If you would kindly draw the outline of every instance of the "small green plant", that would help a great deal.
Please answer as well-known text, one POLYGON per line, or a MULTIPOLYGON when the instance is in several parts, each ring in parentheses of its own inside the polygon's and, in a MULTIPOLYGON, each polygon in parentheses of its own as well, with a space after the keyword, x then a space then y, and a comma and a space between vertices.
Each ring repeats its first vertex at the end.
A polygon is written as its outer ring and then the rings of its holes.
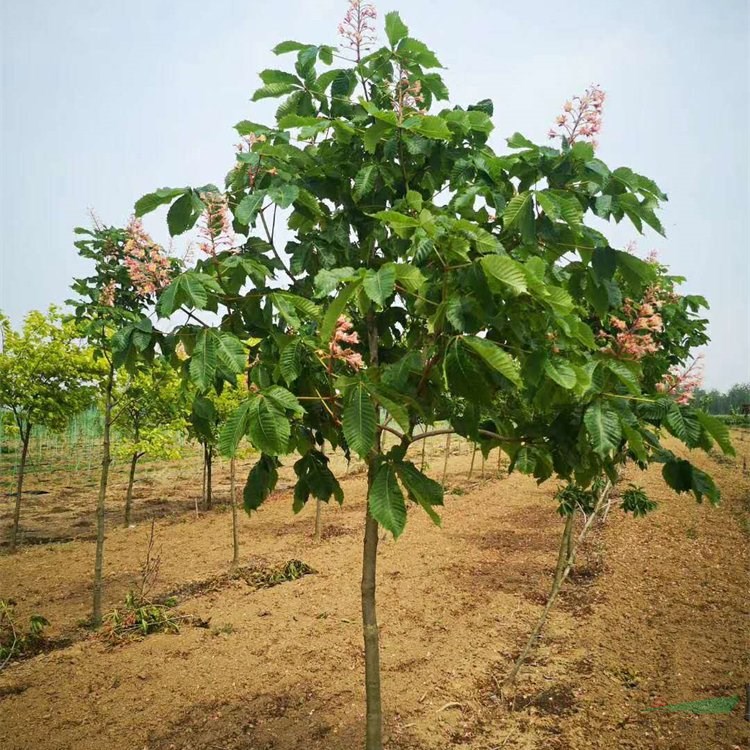
POLYGON ((43 631, 49 624, 48 620, 40 615, 31 615, 28 628, 24 633, 16 621, 14 613, 15 601, 0 599, 0 670, 4 667, 13 659, 38 652, 43 647, 45 640, 43 631))
POLYGON ((653 510, 657 507, 657 503, 649 499, 642 487, 631 484, 627 490, 622 493, 622 502, 621 507, 623 511, 632 513, 634 517, 642 517, 653 510))
POLYGON ((158 604, 142 598, 136 593, 132 591, 127 594, 124 604, 121 608, 116 608, 104 616, 103 634, 105 639, 117 641, 133 637, 142 637, 157 632, 179 632, 179 622, 182 618, 174 613, 173 609, 176 603, 175 599, 167 599, 164 603, 158 604))

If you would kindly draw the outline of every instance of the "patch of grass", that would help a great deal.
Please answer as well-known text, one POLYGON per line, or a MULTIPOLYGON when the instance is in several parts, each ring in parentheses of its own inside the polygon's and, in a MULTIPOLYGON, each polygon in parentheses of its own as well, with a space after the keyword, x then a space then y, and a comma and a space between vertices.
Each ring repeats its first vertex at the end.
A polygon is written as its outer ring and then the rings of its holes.
POLYGON ((0 669, 6 666, 10 661, 43 651, 46 643, 43 631, 49 624, 48 620, 40 615, 32 615, 29 619, 29 624, 24 630, 15 619, 15 601, 0 599, 0 669))

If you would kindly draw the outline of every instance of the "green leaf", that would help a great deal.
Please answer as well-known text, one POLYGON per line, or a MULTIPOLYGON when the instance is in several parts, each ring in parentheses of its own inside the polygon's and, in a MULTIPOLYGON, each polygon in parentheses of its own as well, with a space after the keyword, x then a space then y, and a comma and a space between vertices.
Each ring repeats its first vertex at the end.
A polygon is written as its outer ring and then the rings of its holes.
POLYGON ((549 378, 562 387, 566 389, 570 389, 574 388, 577 382, 576 372, 570 364, 564 360, 559 358, 547 359, 544 366, 545 373, 549 378))
POLYGON ((596 401, 589 405, 584 414, 584 421, 586 429, 592 441, 595 452, 604 458, 618 449, 622 434, 619 416, 606 402, 596 401))
POLYGON ((290 73, 279 70, 267 69, 262 71, 259 75, 264 84, 289 84, 300 87, 303 87, 303 82, 296 76, 290 73))
POLYGON ((375 446, 376 434, 376 411, 370 395, 362 382, 357 382, 347 394, 343 411, 343 431, 349 448, 362 458, 367 458, 375 446))
POLYGON ((289 421, 281 410, 266 398, 261 397, 252 402, 248 413, 250 439, 254 446, 262 452, 273 456, 282 455, 287 452, 291 429, 289 421))
POLYGON ((290 385, 298 378, 302 371, 302 353, 305 346, 299 338, 293 340, 285 346, 280 355, 279 362, 280 371, 286 382, 290 385))
POLYGON ((265 191, 257 191, 243 197, 234 211, 235 218, 241 225, 249 226, 254 222, 266 196, 265 191))
POLYGON ((370 164, 361 168, 357 174, 354 181, 354 188, 352 194, 354 200, 358 202, 365 196, 373 191, 376 183, 378 172, 378 166, 370 164))
POLYGON ((245 349, 240 340, 233 334, 223 331, 218 334, 217 341, 217 360, 230 372, 236 374, 240 374, 245 371, 247 364, 247 357, 245 349))
POLYGON ((278 409, 291 411, 297 416, 304 416, 305 410, 301 405, 296 396, 284 387, 277 385, 272 385, 267 388, 263 389, 262 394, 265 398, 269 399, 278 409))
POLYGON ((629 448, 637 460, 645 463, 648 459, 648 455, 643 438, 640 432, 635 428, 623 423, 622 426, 623 435, 627 441, 629 448))
POLYGON ((532 193, 525 191, 514 196, 507 204, 502 214, 504 229, 516 228, 520 231, 522 238, 525 242, 533 242, 535 238, 535 222, 533 210, 533 206, 532 193))
POLYGON ((309 46, 295 41, 289 40, 280 43, 273 48, 272 52, 276 55, 280 55, 301 50, 309 46))
POLYGON ((292 83, 278 82, 265 85, 254 92, 251 101, 257 101, 266 98, 276 98, 292 92, 298 89, 298 87, 292 83))
POLYGON ((258 509, 271 493, 275 487, 278 480, 277 466, 279 465, 275 457, 263 455, 250 471, 247 480, 243 493, 244 507, 248 514, 258 509))
POLYGON ((213 384, 217 362, 216 337, 212 331, 203 329, 198 332, 194 349, 189 365, 189 373, 191 381, 195 384, 199 391, 204 392, 213 384))
POLYGON ((299 196, 299 187, 293 184, 283 184, 274 186, 268 189, 267 194, 270 199, 282 209, 288 208, 299 196))
POLYGON ((616 375, 632 394, 637 395, 641 392, 640 383, 640 368, 637 363, 633 362, 614 359, 607 359, 605 362, 607 368, 616 375))
POLYGON ((441 485, 418 470, 413 463, 406 461, 396 464, 396 471, 410 499, 421 506, 437 526, 441 526, 441 518, 434 510, 434 506, 442 506, 444 493, 441 485))
POLYGON ((452 136, 450 129, 445 121, 441 117, 428 115, 422 116, 417 115, 409 118, 404 124, 405 129, 431 139, 438 140, 450 140, 452 136))
POLYGON ((168 212, 167 217, 168 230, 171 236, 175 236, 183 233, 192 227, 195 223, 205 207, 199 197, 191 192, 184 194, 173 203, 168 212))
POLYGON ((405 215, 393 210, 386 210, 370 215, 389 225, 399 237, 407 237, 411 234, 411 230, 420 226, 420 222, 413 217, 405 215))
POLYGON ((393 11, 386 14, 385 19, 385 29, 391 47, 394 48, 397 44, 402 39, 408 36, 408 28, 401 19, 397 11, 393 11))
POLYGON ((517 132, 506 140, 508 146, 515 149, 526 148, 536 148, 535 144, 521 134, 517 132))
POLYGON ((390 123, 380 120, 376 120, 371 126, 364 131, 363 139, 363 143, 366 151, 371 154, 375 153, 378 144, 384 137, 392 135, 396 128, 395 124, 390 123))
POLYGON ((405 432, 408 432, 411 427, 407 407, 397 401, 401 394, 396 391, 391 389, 384 385, 367 382, 366 386, 369 392, 390 415, 405 432))
POLYGON ((491 368, 498 372, 515 385, 520 388, 522 384, 520 376, 520 368, 517 361, 497 344, 489 340, 473 336, 465 336, 464 340, 491 368))
POLYGON ((160 206, 166 204, 171 203, 173 199, 186 193, 190 188, 179 188, 175 189, 169 188, 162 188, 140 198, 135 204, 135 216, 140 217, 154 210, 160 206))
POLYGON ((377 272, 369 268, 363 280, 363 288, 368 297, 379 307, 384 308, 387 300, 391 297, 395 289, 396 275, 396 269, 391 265, 384 265, 377 272))
POLYGON ((298 478, 294 493, 294 509, 296 513, 302 509, 311 495, 317 499, 327 503, 333 495, 339 505, 343 503, 344 496, 343 491, 338 481, 331 471, 328 466, 328 459, 321 451, 311 450, 299 459, 294 465, 294 470, 298 478))
POLYGON ((508 256, 492 255, 484 255, 480 260, 485 275, 490 283, 490 287, 497 291, 499 282, 513 290, 517 295, 527 291, 527 279, 522 265, 508 256))
POLYGON ((376 472, 368 496, 368 504, 370 512, 373 518, 396 538, 403 532, 406 522, 406 507, 403 495, 398 484, 394 467, 388 463, 382 463, 376 472))
POLYGON ((695 414, 698 421, 704 429, 716 442, 722 450, 724 454, 734 456, 735 450, 731 442, 730 433, 726 424, 719 419, 699 410, 695 414))
POLYGON ((251 401, 249 399, 238 406, 226 420, 220 431, 218 439, 218 446, 220 454, 225 457, 235 457, 238 445, 247 432, 249 425, 248 413, 251 401))

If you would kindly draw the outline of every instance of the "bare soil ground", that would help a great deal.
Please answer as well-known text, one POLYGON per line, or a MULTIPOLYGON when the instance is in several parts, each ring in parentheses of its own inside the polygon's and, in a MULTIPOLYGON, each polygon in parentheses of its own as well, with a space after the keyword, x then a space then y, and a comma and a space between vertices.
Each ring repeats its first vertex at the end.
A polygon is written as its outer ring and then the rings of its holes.
MULTIPOLYGON (((614 510, 591 538, 513 695, 502 695, 498 686, 540 613, 549 587, 561 525, 552 497, 555 487, 520 476, 498 478, 493 454, 481 479, 479 457, 470 482, 468 446, 453 442, 442 530, 433 526, 422 512, 413 509, 403 538, 382 541, 377 577, 388 750, 612 750, 698 750, 750 748, 750 723, 744 720, 742 703, 730 715, 700 715, 646 711, 653 706, 743 693, 750 676, 750 478, 742 469, 743 454, 750 462, 750 440, 744 437, 734 461, 695 456, 696 461, 714 474, 725 498, 717 509, 668 492, 655 469, 644 475, 631 467, 624 480, 644 485, 660 508, 646 519, 634 519, 614 510)), ((241 519, 242 565, 277 565, 297 557, 317 573, 261 591, 225 576, 232 553, 226 466, 217 467, 217 509, 196 518, 192 508, 201 483, 199 463, 147 464, 136 491, 136 527, 120 527, 125 473, 118 472, 112 491, 106 549, 105 610, 117 606, 138 583, 149 534, 148 518, 154 516, 161 570, 155 596, 182 590, 178 611, 210 621, 207 628, 185 625, 178 634, 159 634, 113 647, 79 628, 89 611, 95 488, 87 474, 62 476, 63 482, 36 475, 26 504, 23 525, 27 544, 16 556, 0 555, 0 598, 15 599, 19 621, 37 612, 50 620, 49 636, 62 647, 6 667, 0 674, 0 749, 128 750, 347 750, 363 746, 363 653, 358 599, 365 482, 357 467, 346 476, 342 459, 333 460, 347 495, 343 507, 326 507, 324 540, 313 542, 313 504, 296 517, 291 514, 291 469, 283 470, 279 489, 259 513, 241 519)), ((427 451, 430 474, 441 477, 443 441, 436 439, 427 451)), ((6 526, 13 499, 7 496, 0 508, 6 526)))

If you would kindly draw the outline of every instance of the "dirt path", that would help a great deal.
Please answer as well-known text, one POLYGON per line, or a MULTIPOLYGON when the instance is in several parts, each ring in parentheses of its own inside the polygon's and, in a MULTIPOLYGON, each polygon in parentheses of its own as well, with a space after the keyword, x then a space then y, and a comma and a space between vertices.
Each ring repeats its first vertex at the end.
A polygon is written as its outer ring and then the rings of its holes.
MULTIPOLYGON (((436 750, 445 748, 529 750, 701 750, 749 746, 750 730, 739 709, 727 717, 642 712, 652 704, 736 694, 750 678, 748 659, 748 480, 737 466, 702 460, 716 475, 726 500, 718 510, 666 493, 656 473, 626 478, 644 485, 661 506, 652 517, 635 521, 615 512, 593 538, 532 662, 522 674, 514 707, 500 695, 493 677, 502 676, 541 609, 555 557, 561 523, 550 496, 555 489, 520 476, 466 483, 469 456, 451 457, 451 494, 447 499, 442 531, 413 510, 403 538, 380 547, 378 602, 382 632, 384 696, 389 750, 436 750)), ((289 493, 279 493, 257 515, 242 519, 243 561, 268 565, 299 557, 319 572, 266 590, 253 591, 240 581, 182 602, 180 610, 210 619, 210 628, 184 627, 179 635, 157 635, 114 648, 92 639, 11 666, 0 674, 0 747, 9 750, 49 749, 248 750, 348 750, 362 746, 363 672, 358 585, 365 484, 360 475, 345 479, 346 504, 326 511, 327 538, 320 545, 311 541, 314 507, 292 517, 289 493)), ((71 631, 88 612, 92 543, 78 541, 26 549, 15 557, 0 557, 0 596, 17 599, 19 617, 38 611, 52 620, 52 635, 71 631)), ((194 519, 190 515, 157 521, 161 593, 224 572, 231 556, 230 515, 221 512, 194 519)), ((107 538, 107 607, 113 607, 137 581, 149 531, 145 523, 133 529, 112 529, 107 538)), ((433 475, 439 476, 442 466, 437 452, 430 459, 433 475)))

